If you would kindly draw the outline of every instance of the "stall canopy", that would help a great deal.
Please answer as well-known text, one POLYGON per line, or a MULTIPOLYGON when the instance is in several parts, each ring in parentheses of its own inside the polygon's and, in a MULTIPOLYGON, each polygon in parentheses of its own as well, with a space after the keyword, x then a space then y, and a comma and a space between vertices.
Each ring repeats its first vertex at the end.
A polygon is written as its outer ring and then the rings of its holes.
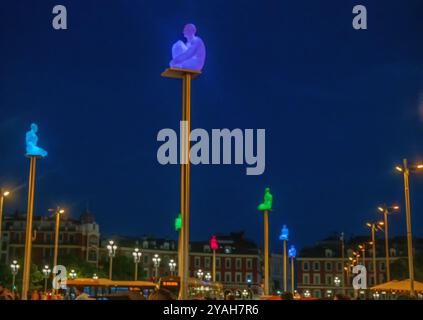
MULTIPOLYGON (((369 289, 376 291, 390 291, 409 292, 410 290, 410 281, 411 280, 408 279, 404 280, 395 280, 381 284, 372 287, 369 289)), ((414 287, 416 292, 423 292, 423 283, 416 281, 414 281, 414 287)))

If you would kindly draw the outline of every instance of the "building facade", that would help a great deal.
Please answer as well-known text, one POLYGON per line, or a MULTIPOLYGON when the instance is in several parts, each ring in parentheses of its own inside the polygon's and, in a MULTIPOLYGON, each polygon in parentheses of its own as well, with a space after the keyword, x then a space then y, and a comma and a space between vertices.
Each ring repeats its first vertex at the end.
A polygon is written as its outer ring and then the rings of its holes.
MULTIPOLYGON (((249 287, 253 292, 259 290, 261 278, 259 272, 261 264, 260 251, 254 242, 245 238, 243 233, 232 233, 228 235, 217 235, 217 240, 220 248, 216 250, 216 281, 221 282, 226 290, 235 292, 240 291, 249 287)), ((138 269, 143 271, 140 277, 151 279, 155 277, 156 268, 154 265, 153 259, 156 254, 160 257, 160 264, 157 268, 157 272, 159 276, 168 276, 171 274, 169 266, 169 261, 173 259, 178 264, 178 259, 177 255, 178 247, 177 241, 168 239, 158 239, 151 237, 132 238, 128 237, 114 236, 110 237, 118 246, 116 255, 123 255, 131 258, 133 250, 137 247, 142 252, 141 261, 138 269)), ((202 270, 204 276, 208 273, 212 274, 212 260, 213 254, 208 240, 190 243, 189 266, 190 277, 197 277, 197 271, 202 270)), ((107 259, 108 253, 106 247, 108 243, 109 239, 102 240, 101 253, 103 259, 107 259)), ((177 266, 174 274, 177 274, 177 266)))
MULTIPOLYGON (((100 233, 99 225, 95 221, 94 217, 89 211, 85 211, 78 219, 68 218, 65 213, 60 222, 59 237, 58 264, 62 258, 71 256, 93 264, 98 266, 99 257, 100 233)), ((0 261, 3 263, 9 263, 13 260, 22 260, 24 256, 24 244, 26 235, 26 214, 21 214, 16 211, 13 215, 5 216, 2 223, 2 236, 0 250, 0 261)), ((32 262, 40 266, 47 264, 52 266, 54 253, 55 225, 55 218, 53 214, 52 216, 34 216, 33 221, 32 262)))
MULTIPOLYGON (((319 298, 331 298, 338 293, 345 293, 351 296, 366 296, 369 292, 365 290, 354 290, 353 285, 353 278, 358 275, 353 273, 353 265, 362 265, 366 267, 367 288, 383 283, 387 281, 387 273, 385 248, 383 239, 376 239, 376 270, 374 269, 372 245, 369 242, 368 237, 357 237, 351 238, 342 245, 341 241, 338 237, 334 236, 318 242, 315 246, 305 248, 301 250, 297 259, 297 289, 304 294, 319 298), (366 244, 361 248, 358 246, 363 244, 366 244), (342 248, 344 248, 344 255, 342 255, 342 248)), ((389 250, 391 270, 392 275, 392 265, 396 260, 403 259, 407 260, 407 251, 405 238, 392 238, 389 242, 389 250)), ((414 249, 420 248, 420 242, 416 239, 414 249)))

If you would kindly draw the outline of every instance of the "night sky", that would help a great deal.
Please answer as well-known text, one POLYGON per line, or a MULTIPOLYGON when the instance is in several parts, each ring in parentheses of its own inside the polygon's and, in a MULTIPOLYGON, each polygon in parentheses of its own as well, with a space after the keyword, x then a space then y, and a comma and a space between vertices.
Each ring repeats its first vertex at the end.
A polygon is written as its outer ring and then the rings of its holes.
MULTIPOLYGON (((244 230, 247 236, 262 244, 263 224, 262 214, 256 211, 266 186, 270 186, 274 197, 274 209, 270 217, 271 250, 280 250, 278 237, 283 223, 289 226, 293 243, 301 247, 336 232, 367 234, 364 222, 378 218, 376 208, 381 202, 404 204, 402 176, 393 169, 405 156, 414 162, 423 160, 423 4, 421 0, 393 1, 383 0, 269 1, 222 0, 206 1, 66 0, 44 1, 2 0, 0 4, 0 185, 14 189, 14 195, 7 200, 5 212, 25 211, 29 162, 25 157, 25 134, 31 122, 39 123, 39 144, 49 152, 48 157, 38 163, 35 210, 38 215, 48 215, 47 209, 61 205, 75 218, 88 206, 95 215, 103 235, 151 235, 176 238, 172 221, 180 209, 180 168, 176 165, 161 166, 157 161, 157 134, 163 127, 178 130, 181 113, 181 82, 159 76, 170 60, 170 46, 182 38, 182 28, 186 22, 195 23, 207 47, 207 59, 203 75, 192 82, 192 127, 210 130, 214 128, 266 129, 266 172, 260 176, 246 176, 244 165, 191 166, 191 235, 193 240, 207 239, 211 234, 244 230), (352 7, 363 3, 368 9, 368 31, 357 31, 352 28, 352 7), (55 31, 52 27, 52 7, 57 4, 66 5, 68 12, 68 30, 55 31)), ((423 236, 423 174, 411 177, 413 235, 423 236)), ((391 234, 405 235, 405 210, 390 220, 391 234)))

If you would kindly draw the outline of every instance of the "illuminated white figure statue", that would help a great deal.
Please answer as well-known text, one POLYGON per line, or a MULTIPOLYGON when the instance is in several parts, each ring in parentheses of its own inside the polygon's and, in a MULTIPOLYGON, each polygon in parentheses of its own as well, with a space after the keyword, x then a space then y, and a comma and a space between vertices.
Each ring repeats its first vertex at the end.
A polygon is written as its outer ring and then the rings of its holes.
POLYGON ((195 25, 191 24, 187 24, 184 28, 183 33, 185 38, 188 39, 186 43, 180 40, 175 43, 172 48, 172 59, 170 62, 170 67, 175 68, 187 69, 192 70, 201 71, 204 65, 206 56, 206 49, 204 43, 201 38, 196 36, 196 29, 195 25))
POLYGON ((35 123, 31 123, 31 130, 26 133, 26 150, 27 156, 39 156, 44 157, 47 155, 47 151, 37 146, 38 141, 38 137, 37 135, 38 127, 35 123))

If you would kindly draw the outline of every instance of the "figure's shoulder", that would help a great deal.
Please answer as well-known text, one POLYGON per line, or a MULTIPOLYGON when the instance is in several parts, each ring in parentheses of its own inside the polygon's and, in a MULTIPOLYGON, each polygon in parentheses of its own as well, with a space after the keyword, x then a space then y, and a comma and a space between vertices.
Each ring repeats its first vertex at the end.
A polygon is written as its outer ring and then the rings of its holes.
POLYGON ((195 37, 192 42, 195 44, 200 45, 204 45, 204 44, 203 40, 199 37, 195 37))

